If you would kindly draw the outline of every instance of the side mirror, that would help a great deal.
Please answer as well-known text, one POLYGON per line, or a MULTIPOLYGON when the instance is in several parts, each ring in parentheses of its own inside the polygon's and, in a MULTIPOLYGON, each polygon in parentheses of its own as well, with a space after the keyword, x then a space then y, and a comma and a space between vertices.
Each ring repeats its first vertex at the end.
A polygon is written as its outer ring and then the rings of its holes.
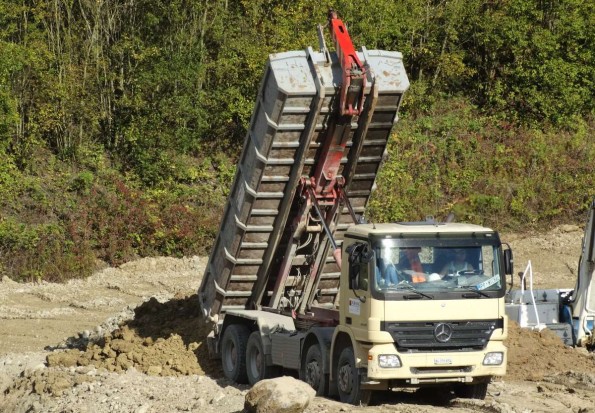
POLYGON ((510 275, 514 274, 514 264, 513 253, 511 249, 507 249, 503 251, 504 255, 504 270, 505 274, 510 275))
POLYGON ((354 290, 358 288, 359 282, 359 264, 350 264, 349 273, 349 281, 350 289, 354 290))
POLYGON ((369 247, 367 243, 358 242, 351 245, 345 250, 349 255, 348 261, 349 263, 349 283, 351 290, 361 289, 360 277, 361 265, 366 266, 373 259, 374 255, 373 250, 369 247))
POLYGON ((350 258, 353 257, 350 261, 349 275, 350 275, 350 287, 353 291, 359 289, 360 283, 360 275, 362 263, 362 253, 365 247, 365 244, 358 244, 350 258))

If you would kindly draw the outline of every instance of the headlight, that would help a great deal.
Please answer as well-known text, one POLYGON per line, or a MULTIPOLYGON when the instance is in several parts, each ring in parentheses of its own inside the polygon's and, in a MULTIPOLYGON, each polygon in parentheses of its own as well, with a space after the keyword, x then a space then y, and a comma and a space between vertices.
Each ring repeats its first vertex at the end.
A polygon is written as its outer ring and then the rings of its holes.
POLYGON ((385 368, 394 368, 401 367, 401 363, 399 357, 396 355, 379 355, 378 358, 378 363, 380 367, 385 368))
POLYGON ((490 352, 485 355, 483 362, 483 365, 502 365, 504 356, 503 352, 490 352))

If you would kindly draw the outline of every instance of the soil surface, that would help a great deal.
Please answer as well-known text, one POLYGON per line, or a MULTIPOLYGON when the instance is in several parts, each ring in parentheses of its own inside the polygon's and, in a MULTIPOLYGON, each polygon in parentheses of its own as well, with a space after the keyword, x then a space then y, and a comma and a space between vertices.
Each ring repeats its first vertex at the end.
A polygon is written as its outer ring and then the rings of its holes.
MULTIPOLYGON (((165 411, 238 412, 242 410, 248 387, 233 384, 223 378, 218 362, 208 359, 205 339, 210 329, 201 321, 196 295, 206 262, 205 256, 181 259, 165 258, 146 258, 114 268, 103 269, 86 280, 74 280, 64 284, 18 284, 4 277, 0 285, 0 412, 161 412, 165 411)), ((490 383, 485 401, 452 399, 439 392, 394 391, 376 394, 370 407, 356 407, 317 397, 306 411, 331 413, 344 412, 595 412, 595 356, 583 350, 568 348, 551 332, 522 330, 511 322, 507 344, 509 348, 508 375, 490 383)), ((583 231, 575 226, 563 226, 545 234, 527 236, 517 234, 503 235, 503 241, 509 242, 515 253, 516 271, 523 271, 530 259, 533 267, 533 288, 574 288, 583 231)))

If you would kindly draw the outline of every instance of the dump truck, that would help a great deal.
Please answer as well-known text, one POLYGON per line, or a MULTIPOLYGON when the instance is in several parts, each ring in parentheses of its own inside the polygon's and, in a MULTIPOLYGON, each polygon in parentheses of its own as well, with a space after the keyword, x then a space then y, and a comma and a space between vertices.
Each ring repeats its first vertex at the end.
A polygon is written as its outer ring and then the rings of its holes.
POLYGON ((407 387, 439 386, 462 397, 484 398, 490 377, 505 375, 507 319, 504 306, 507 274, 512 274, 512 255, 493 230, 476 225, 449 222, 365 223, 365 212, 404 95, 409 86, 401 52, 361 48, 356 52, 344 23, 331 11, 327 21, 335 51, 327 48, 322 26, 318 27, 320 49, 270 54, 218 235, 207 264, 198 295, 203 316, 214 326, 207 339, 210 355, 221 359, 224 376, 237 383, 251 383, 283 373, 297 375, 322 395, 338 396, 342 402, 366 405, 373 391, 407 387), (463 267, 456 256, 465 256, 463 267))

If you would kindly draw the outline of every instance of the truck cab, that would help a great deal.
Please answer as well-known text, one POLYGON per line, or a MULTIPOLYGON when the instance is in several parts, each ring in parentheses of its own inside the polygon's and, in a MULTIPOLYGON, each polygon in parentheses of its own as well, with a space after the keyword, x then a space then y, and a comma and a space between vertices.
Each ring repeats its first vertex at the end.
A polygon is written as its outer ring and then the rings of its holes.
POLYGON ((365 398, 365 390, 408 386, 422 386, 451 383, 459 394, 484 397, 490 377, 504 375, 506 371, 506 348, 502 342, 506 337, 507 318, 504 310, 505 278, 507 264, 498 234, 490 229, 475 225, 452 223, 401 223, 397 224, 370 224, 353 226, 347 231, 344 243, 344 261, 350 263, 343 266, 340 296, 340 322, 335 331, 332 360, 339 393, 342 399, 365 398), (351 344, 356 365, 350 366, 346 357, 339 361, 340 355, 351 344), (347 385, 349 375, 356 373, 359 377, 360 389, 347 385))

